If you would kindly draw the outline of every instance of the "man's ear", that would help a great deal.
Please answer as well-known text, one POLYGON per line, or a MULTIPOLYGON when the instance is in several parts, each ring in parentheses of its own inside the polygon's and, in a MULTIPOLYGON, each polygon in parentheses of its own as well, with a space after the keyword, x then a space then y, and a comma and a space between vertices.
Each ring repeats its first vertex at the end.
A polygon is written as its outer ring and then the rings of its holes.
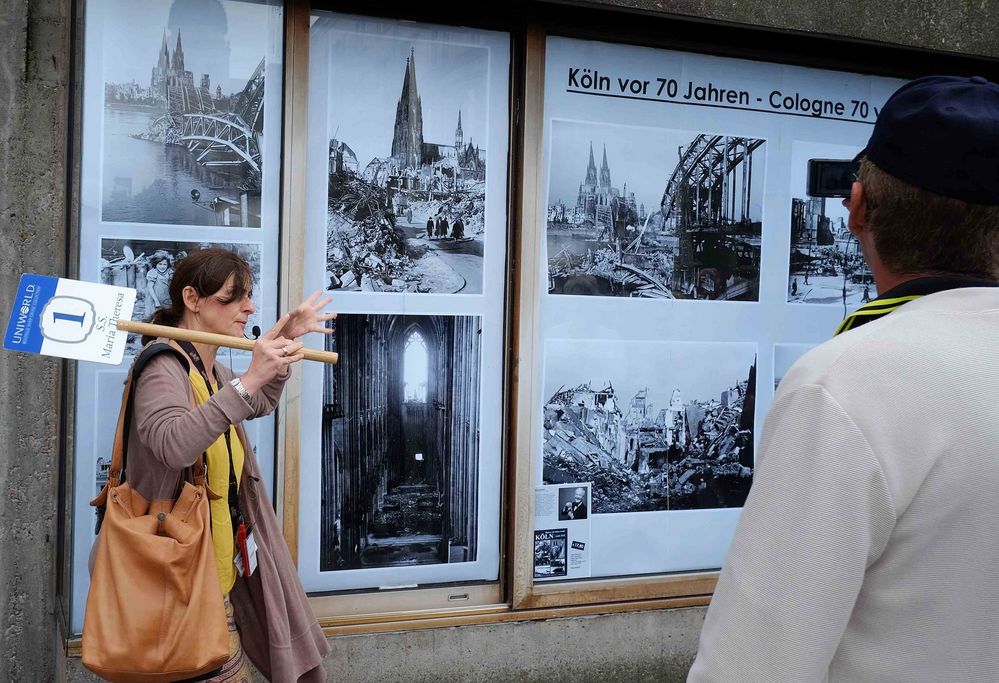
POLYGON ((182 290, 182 294, 185 308, 193 313, 197 313, 198 311, 200 300, 198 293, 192 286, 188 285, 182 290))
POLYGON ((848 228, 853 235, 859 238, 861 234, 868 230, 868 226, 866 221, 867 209, 867 204, 865 190, 862 182, 858 181, 854 181, 852 185, 848 208, 849 209, 848 228))

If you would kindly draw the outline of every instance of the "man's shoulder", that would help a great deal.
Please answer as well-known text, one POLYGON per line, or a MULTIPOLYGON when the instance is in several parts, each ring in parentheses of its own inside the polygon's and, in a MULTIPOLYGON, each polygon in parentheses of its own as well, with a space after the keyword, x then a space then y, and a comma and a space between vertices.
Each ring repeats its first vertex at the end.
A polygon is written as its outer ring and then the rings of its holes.
POLYGON ((886 316, 839 335, 809 350, 794 364, 781 381, 778 392, 782 395, 804 385, 821 385, 833 394, 869 392, 875 383, 881 391, 895 384, 904 385, 926 367, 964 366, 999 339, 999 311, 991 306, 999 304, 999 291, 975 292, 956 290, 931 295, 909 303, 886 316))

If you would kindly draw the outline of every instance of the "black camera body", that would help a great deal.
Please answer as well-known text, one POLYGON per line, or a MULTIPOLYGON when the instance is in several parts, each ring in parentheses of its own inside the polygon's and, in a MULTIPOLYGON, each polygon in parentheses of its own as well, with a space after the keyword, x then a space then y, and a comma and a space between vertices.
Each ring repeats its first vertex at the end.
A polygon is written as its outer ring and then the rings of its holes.
POLYGON ((845 198, 850 196, 853 182, 857 180, 859 168, 859 160, 809 159, 808 163, 807 184, 807 195, 814 197, 836 197, 845 198))

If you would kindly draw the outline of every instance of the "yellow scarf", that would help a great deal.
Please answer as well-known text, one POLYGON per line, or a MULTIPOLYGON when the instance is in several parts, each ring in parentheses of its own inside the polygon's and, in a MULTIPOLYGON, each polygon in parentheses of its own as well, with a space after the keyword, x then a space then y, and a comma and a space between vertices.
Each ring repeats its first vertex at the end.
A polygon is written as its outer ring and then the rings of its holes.
MULTIPOLYGON (((233 561, 234 555, 234 533, 228 505, 229 475, 229 452, 224 434, 206 449, 207 459, 207 475, 209 488, 222 498, 210 501, 212 532, 219 580, 223 595, 229 593, 235 581, 236 573, 233 561)), ((230 425, 229 432, 232 451, 233 468, 236 476, 237 488, 241 478, 245 455, 242 444, 234 426, 230 425)), ((210 396, 205 380, 197 370, 193 368, 188 372, 199 406, 209 400, 210 396)), ((214 381, 211 389, 217 391, 214 381)))

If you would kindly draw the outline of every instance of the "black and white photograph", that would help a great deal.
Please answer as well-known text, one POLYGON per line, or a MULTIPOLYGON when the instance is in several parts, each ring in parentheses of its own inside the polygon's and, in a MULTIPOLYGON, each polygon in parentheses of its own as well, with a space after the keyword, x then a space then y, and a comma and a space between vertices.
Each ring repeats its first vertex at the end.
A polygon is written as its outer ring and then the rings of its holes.
POLYGON ((480 316, 340 314, 326 348, 341 354, 337 365, 326 365, 323 392, 320 551, 320 571, 470 562, 476 561, 478 541, 480 423, 481 323, 480 316))
POLYGON ((792 193, 790 219, 790 244, 787 301, 791 303, 820 304, 838 304, 847 308, 855 308, 876 298, 877 294, 873 277, 862 255, 859 243, 848 229, 849 212, 840 198, 811 197, 807 193, 807 171, 809 159, 852 159, 859 150, 838 145, 799 143, 794 144, 792 155, 792 193))
POLYGON ((101 217, 104 222, 115 222, 260 228, 261 223, 264 135, 281 133, 280 120, 268 121, 271 131, 265 130, 264 103, 267 42, 280 33, 272 31, 277 14, 266 3, 232 0, 103 0, 103 147, 101 157, 101 217))
POLYGON ((584 485, 559 487, 558 492, 558 506, 559 504, 558 517, 558 521, 569 521, 584 520, 588 518, 588 509, 589 505, 588 496, 588 485, 584 485))
POLYGON ((534 535, 535 546, 534 551, 534 578, 567 577, 567 529, 555 529, 535 530, 534 535))
POLYGON ((774 345, 774 357, 773 361, 774 377, 774 390, 776 391, 784 377, 798 359, 815 346, 812 344, 790 343, 778 343, 774 345))
POLYGON ((742 507, 752 482, 754 462, 754 417, 756 394, 756 345, 748 343, 639 342, 555 340, 546 344, 543 419, 543 480, 547 485, 591 482, 589 514, 742 507))
POLYGON ((483 290, 483 262, 486 237, 486 187, 489 73, 489 50, 483 47, 333 30, 329 71, 328 138, 327 288, 336 291, 481 294, 483 290))
POLYGON ((743 301, 758 301, 759 289, 766 140, 732 135, 556 120, 552 121, 547 218, 548 288, 551 294, 743 301))
MULTIPOLYGON (((191 242, 122 238, 102 238, 101 242, 100 265, 101 283, 136 289, 136 302, 133 311, 132 320, 147 321, 157 308, 171 305, 170 283, 177 264, 184 256, 195 250, 213 247, 227 249, 238 254, 247 261, 254 275, 254 301, 258 310, 250 316, 246 327, 248 331, 260 326, 259 302, 260 298, 259 287, 261 280, 261 243, 225 243, 191 242)), ((142 348, 139 335, 129 334, 125 354, 137 353, 142 348)))

